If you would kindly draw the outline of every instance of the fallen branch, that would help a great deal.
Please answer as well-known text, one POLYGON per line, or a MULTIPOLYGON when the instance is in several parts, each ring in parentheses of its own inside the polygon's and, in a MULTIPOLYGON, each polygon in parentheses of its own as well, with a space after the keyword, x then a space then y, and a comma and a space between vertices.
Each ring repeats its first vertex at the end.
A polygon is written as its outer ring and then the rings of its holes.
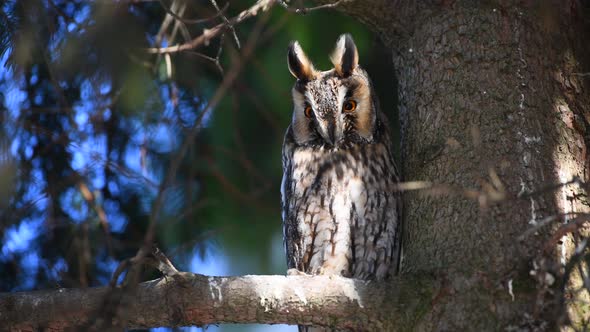
MULTIPOLYGON (((126 305, 120 307, 111 325, 127 328, 147 328, 161 326, 200 326, 220 323, 311 324, 348 330, 365 331, 390 330, 393 322, 399 327, 430 303, 432 296, 432 280, 422 282, 412 278, 411 282, 395 279, 387 283, 368 282, 340 277, 312 276, 261 276, 213 277, 181 272, 173 276, 140 283, 133 294, 124 293, 126 305)), ((83 325, 100 310, 103 298, 121 289, 108 287, 79 289, 58 289, 4 294, 0 294, 0 326, 12 331, 25 331, 42 330, 59 331, 83 325)))

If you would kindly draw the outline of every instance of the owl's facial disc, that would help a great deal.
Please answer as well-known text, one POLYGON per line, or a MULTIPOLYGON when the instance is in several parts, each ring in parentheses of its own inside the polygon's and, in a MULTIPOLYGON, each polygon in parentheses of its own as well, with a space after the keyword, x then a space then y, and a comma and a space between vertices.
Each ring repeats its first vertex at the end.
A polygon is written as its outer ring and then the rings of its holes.
POLYGON ((318 78, 305 82, 298 82, 293 89, 294 110, 292 125, 295 138, 299 144, 306 144, 323 145, 329 147, 339 147, 354 143, 368 142, 372 140, 375 121, 375 111, 371 96, 370 84, 363 69, 357 68, 354 74, 347 78, 340 78, 334 71, 318 72, 318 78))
POLYGON ((358 64, 358 52, 350 35, 345 34, 339 38, 331 58, 334 68, 327 71, 320 71, 316 70, 297 42, 291 43, 288 53, 288 61, 289 71, 298 79, 292 91, 294 110, 292 124, 293 136, 298 144, 338 147, 343 146, 349 143, 362 144, 372 141, 375 128, 376 114, 375 106, 373 102, 371 84, 367 74, 358 64))

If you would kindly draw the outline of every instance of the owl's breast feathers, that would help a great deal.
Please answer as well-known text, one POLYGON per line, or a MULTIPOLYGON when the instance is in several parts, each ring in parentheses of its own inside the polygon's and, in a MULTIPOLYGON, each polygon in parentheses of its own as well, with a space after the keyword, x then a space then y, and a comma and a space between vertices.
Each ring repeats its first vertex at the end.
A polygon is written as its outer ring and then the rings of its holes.
POLYGON ((282 201, 285 244, 289 267, 313 274, 334 274, 365 279, 383 279, 395 269, 399 252, 398 242, 400 219, 400 199, 394 187, 398 179, 395 164, 386 137, 373 143, 353 145, 338 149, 321 146, 302 146, 295 144, 290 128, 286 134, 283 150, 283 164, 282 201))

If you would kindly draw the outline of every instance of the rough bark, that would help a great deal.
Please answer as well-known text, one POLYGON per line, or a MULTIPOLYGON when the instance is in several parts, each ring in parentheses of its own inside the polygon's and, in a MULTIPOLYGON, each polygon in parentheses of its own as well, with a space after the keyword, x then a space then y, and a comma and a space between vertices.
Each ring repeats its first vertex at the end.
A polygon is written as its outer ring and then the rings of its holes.
POLYGON ((226 323, 311 324, 334 327, 341 330, 370 331, 392 330, 397 326, 411 326, 429 304, 432 296, 432 281, 423 279, 401 281, 391 288, 388 284, 360 281, 341 277, 307 276, 265 276, 211 277, 187 273, 182 273, 172 278, 164 278, 141 283, 134 293, 125 292, 107 287, 82 289, 62 289, 0 295, 0 327, 13 331, 60 331, 70 328, 83 326, 84 330, 94 328, 102 330, 111 325, 129 328, 145 328, 161 326, 181 326, 226 323), (102 312, 106 299, 109 303, 118 296, 123 296, 119 301, 117 320, 104 323, 102 312))
MULTIPOLYGON (((547 243, 551 228, 545 228, 534 236, 519 240, 524 233, 544 217, 562 212, 588 210, 583 205, 569 207, 565 191, 581 193, 581 190, 568 188, 526 199, 514 199, 519 192, 533 191, 549 183, 565 182, 575 176, 586 177, 586 145, 575 119, 589 111, 587 89, 575 72, 581 72, 578 48, 581 44, 575 28, 576 18, 565 3, 505 1, 494 2, 452 1, 438 4, 409 5, 400 9, 407 21, 408 35, 388 39, 398 73, 403 150, 402 162, 405 180, 426 180, 485 191, 503 186, 508 199, 498 204, 489 203, 491 196, 481 195, 478 201, 460 196, 429 197, 415 193, 406 195, 403 274, 432 273, 448 280, 448 290, 431 308, 421 326, 425 330, 494 330, 531 324, 541 327, 554 326, 556 315, 541 315, 552 310, 549 298, 540 303, 533 291, 539 286, 529 273, 543 257, 542 249, 547 243), (509 295, 509 283, 517 301, 509 295), (494 180, 496 173, 502 184, 494 180)), ((549 259, 556 259, 562 248, 556 249, 549 259)))

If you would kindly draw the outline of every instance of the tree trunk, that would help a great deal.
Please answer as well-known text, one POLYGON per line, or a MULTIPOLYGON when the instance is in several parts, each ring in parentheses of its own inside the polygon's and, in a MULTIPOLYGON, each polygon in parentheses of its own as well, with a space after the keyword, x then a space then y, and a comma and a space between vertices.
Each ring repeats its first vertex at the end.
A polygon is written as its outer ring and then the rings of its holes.
MULTIPOLYGON (((529 193, 549 184, 562 183, 578 176, 586 180, 586 131, 589 100, 580 62, 581 31, 577 24, 577 8, 561 2, 550 2, 492 1, 482 2, 464 1, 406 2, 375 1, 376 5, 361 10, 352 5, 344 9, 376 28, 391 49, 398 77, 402 134, 402 166, 405 181, 424 180, 453 185, 455 195, 435 196, 414 192, 405 194, 402 277, 417 274, 433 274, 441 279, 439 291, 425 315, 416 321, 420 330, 497 330, 512 326, 535 326, 545 328, 556 325, 557 315, 542 315, 557 312, 549 299, 539 300, 539 293, 554 276, 553 264, 569 254, 558 245, 548 244, 552 228, 547 226, 529 237, 523 234, 544 218, 557 213, 588 211, 586 206, 570 198, 583 192, 578 188, 565 187, 524 198, 529 193), (553 250, 543 251, 547 244, 553 250)), ((571 248, 571 239, 565 240, 563 248, 571 248)))

